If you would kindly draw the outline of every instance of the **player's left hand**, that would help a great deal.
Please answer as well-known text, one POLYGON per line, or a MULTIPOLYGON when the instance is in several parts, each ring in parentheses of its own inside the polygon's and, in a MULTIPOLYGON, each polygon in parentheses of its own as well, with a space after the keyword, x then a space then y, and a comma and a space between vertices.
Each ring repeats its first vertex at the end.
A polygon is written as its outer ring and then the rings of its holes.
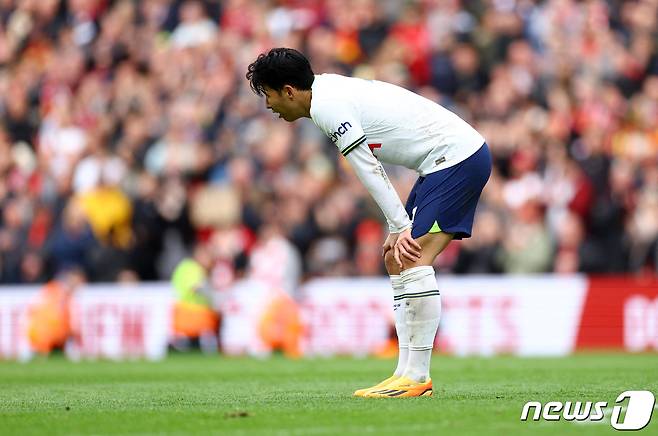
POLYGON ((394 249, 395 244, 399 235, 399 233, 390 233, 387 238, 382 247, 382 257, 385 258, 387 252, 394 249))
POLYGON ((400 232, 394 246, 394 257, 399 267, 403 268, 402 258, 403 258, 409 261, 414 262, 420 259, 421 255, 421 247, 413 238, 411 234, 411 228, 400 232))

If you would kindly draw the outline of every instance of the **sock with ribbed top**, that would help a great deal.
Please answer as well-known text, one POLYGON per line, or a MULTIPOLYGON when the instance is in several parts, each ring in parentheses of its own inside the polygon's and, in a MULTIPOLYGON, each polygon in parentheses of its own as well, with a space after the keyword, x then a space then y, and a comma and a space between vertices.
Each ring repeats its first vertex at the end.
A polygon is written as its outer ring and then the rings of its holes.
POLYGON ((406 314, 404 298, 400 298, 404 293, 404 286, 400 275, 390 275, 391 282, 393 289, 394 299, 393 304, 395 327, 398 339, 398 345, 399 349, 398 362, 394 375, 400 377, 404 372, 408 358, 408 345, 409 341, 406 323, 406 314))
POLYGON ((421 266, 404 270, 400 275, 404 289, 403 294, 399 294, 396 301, 403 301, 402 306, 405 312, 406 326, 409 341, 407 362, 402 376, 409 378, 418 382, 424 382, 429 379, 430 361, 435 337, 438 329, 441 313, 441 300, 435 275, 434 268, 430 266, 421 266))

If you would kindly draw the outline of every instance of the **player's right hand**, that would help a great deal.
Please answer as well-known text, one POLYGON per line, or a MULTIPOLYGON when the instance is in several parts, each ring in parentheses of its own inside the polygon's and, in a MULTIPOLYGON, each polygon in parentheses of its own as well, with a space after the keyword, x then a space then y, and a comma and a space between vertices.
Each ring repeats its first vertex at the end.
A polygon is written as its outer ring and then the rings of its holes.
POLYGON ((422 247, 414 240, 411 234, 411 228, 408 228, 397 235, 396 241, 394 245, 394 257, 399 267, 403 268, 403 263, 402 258, 406 259, 407 261, 414 262, 420 260, 422 247))

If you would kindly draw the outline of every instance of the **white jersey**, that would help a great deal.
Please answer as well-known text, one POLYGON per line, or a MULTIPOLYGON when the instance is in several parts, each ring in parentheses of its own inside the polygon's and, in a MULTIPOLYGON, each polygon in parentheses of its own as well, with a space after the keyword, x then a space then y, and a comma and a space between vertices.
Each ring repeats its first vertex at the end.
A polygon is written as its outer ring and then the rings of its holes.
POLYGON ((411 223, 397 194, 390 183, 380 162, 401 165, 416 171, 422 176, 456 165, 474 154, 484 144, 484 138, 466 122, 453 113, 434 102, 403 88, 384 82, 354 78, 333 74, 316 75, 312 86, 311 117, 315 124, 327 134, 350 163, 387 218, 390 232, 397 233, 410 227, 411 223))

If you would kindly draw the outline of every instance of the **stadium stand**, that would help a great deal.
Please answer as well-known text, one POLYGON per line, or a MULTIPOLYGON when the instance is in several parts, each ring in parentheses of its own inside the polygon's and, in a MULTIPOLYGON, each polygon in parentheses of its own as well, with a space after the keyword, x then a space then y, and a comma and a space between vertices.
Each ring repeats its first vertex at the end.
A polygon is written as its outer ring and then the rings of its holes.
MULTIPOLYGON (((251 92, 244 76, 247 64, 270 46, 296 47, 309 55, 316 72, 334 72, 389 81, 411 88, 459 113, 485 134, 494 156, 494 172, 481 203, 472 239, 452 245, 439 261, 440 271, 459 273, 658 273, 658 1, 549 0, 543 1, 396 1, 350 0, 213 1, 3 0, 0 11, 0 284, 44 283, 62 271, 81 268, 89 281, 168 280, 177 263, 201 244, 213 255, 212 278, 219 287, 244 274, 277 278, 284 289, 300 277, 367 275, 383 274, 379 241, 385 236, 379 212, 326 137, 322 137, 309 121, 288 125, 275 119, 251 92), (274 256, 282 263, 275 268, 261 260, 274 256)), ((411 172, 391 168, 389 174, 403 199, 416 178, 411 172)))

